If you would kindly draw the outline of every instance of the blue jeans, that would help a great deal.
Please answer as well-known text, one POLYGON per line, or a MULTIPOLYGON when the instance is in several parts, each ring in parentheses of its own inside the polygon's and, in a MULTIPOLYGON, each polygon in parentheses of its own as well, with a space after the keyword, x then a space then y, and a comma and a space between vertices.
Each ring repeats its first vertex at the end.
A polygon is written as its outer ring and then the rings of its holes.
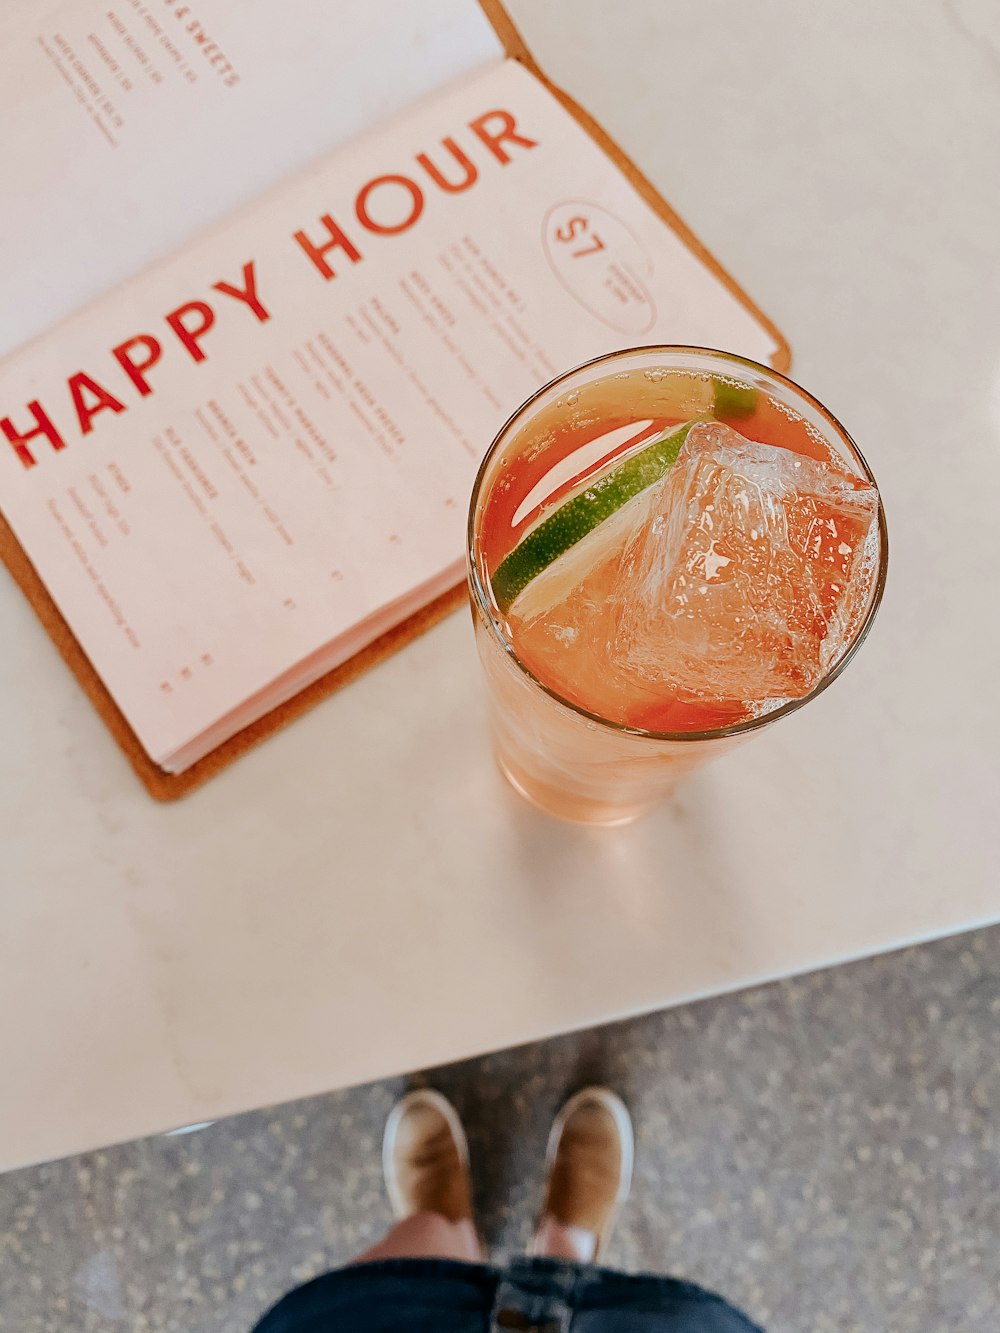
POLYGON ((391 1259, 331 1271, 288 1293, 257 1325, 254 1333, 652 1333, 763 1333, 757 1326, 718 1296, 691 1283, 667 1277, 624 1274, 601 1268, 558 1260, 518 1258, 502 1268, 443 1259, 391 1259))

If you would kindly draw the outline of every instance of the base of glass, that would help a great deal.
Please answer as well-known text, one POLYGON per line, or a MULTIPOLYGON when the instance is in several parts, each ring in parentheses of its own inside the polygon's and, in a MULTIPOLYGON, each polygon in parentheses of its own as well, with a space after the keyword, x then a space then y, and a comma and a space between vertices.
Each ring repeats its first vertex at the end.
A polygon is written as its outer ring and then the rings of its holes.
POLYGON ((496 760, 500 772, 515 791, 537 809, 566 822, 594 827, 618 827, 632 823, 650 811, 657 802, 623 805, 608 801, 601 801, 579 796, 532 778, 506 757, 498 754, 496 760))

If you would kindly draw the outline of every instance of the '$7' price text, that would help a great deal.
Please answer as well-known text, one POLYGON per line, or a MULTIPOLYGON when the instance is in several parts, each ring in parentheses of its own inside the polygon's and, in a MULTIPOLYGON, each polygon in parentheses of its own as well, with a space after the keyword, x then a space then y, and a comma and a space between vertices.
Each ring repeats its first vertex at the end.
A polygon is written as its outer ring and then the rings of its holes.
POLYGON ((577 246, 570 252, 572 258, 579 258, 604 250, 605 246, 599 235, 591 229, 591 225, 587 217, 576 215, 555 230, 556 239, 563 243, 577 246))

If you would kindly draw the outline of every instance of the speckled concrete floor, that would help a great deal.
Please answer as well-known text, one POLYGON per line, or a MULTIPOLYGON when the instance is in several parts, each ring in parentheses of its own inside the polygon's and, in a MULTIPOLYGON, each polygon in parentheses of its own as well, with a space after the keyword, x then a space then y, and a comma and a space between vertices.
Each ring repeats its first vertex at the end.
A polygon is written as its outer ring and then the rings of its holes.
MULTIPOLYGON (((547 1121, 567 1091, 586 1080, 603 1077, 624 1091, 634 1110, 639 1136, 636 1186, 608 1256, 617 1265, 669 1270, 718 1288, 776 1333, 940 1333, 1000 1328, 1000 1057, 1000 927, 877 959, 434 1071, 425 1076, 453 1097, 468 1122, 484 1230, 499 1253, 524 1247, 534 1213, 547 1121)), ((377 1151, 383 1119, 405 1080, 397 1080, 239 1117, 190 1136, 143 1141, 0 1177, 0 1328, 13 1332, 242 1333, 283 1290, 373 1242, 388 1221, 377 1151)))

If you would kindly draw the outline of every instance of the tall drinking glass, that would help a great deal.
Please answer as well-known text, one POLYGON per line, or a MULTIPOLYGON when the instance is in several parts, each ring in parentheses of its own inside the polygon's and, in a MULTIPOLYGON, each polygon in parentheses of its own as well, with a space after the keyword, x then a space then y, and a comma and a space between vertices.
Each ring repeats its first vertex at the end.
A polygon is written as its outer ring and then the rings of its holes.
POLYGON ((540 389, 505 424, 486 455, 474 484, 468 528, 468 572, 476 640, 485 673, 497 763, 516 791, 552 815, 590 824, 626 824, 663 799, 681 776, 805 705, 839 676, 872 625, 885 583, 888 547, 884 513, 872 473, 845 428, 808 392, 763 365, 717 350, 662 346, 617 351, 576 368, 540 389))

